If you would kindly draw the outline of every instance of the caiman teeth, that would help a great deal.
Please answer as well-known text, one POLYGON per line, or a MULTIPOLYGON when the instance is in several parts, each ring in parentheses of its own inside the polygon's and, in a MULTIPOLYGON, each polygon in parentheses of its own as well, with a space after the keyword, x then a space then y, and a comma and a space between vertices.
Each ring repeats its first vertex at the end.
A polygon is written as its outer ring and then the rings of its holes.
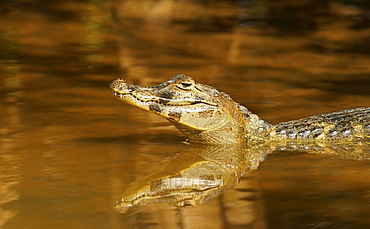
POLYGON ((190 104, 192 105, 201 104, 205 104, 213 106, 218 106, 218 104, 217 103, 213 103, 204 101, 195 101, 190 104))
MULTIPOLYGON (((115 92, 114 90, 113 94, 116 95, 114 96, 122 99, 124 97, 122 96, 126 94, 115 92)), ((128 93, 127 92, 127 94, 128 94, 128 93)))
POLYGON ((218 104, 210 102, 198 100, 168 100, 160 98, 143 98, 139 96, 138 96, 130 90, 125 91, 112 89, 115 96, 121 99, 126 95, 130 95, 134 99, 143 103, 154 102, 160 104, 171 106, 184 106, 189 105, 206 104, 212 106, 218 106, 218 104))
POLYGON ((112 91, 116 94, 130 94, 133 92, 131 91, 133 90, 129 89, 124 90, 115 88, 111 88, 112 91))
POLYGON ((160 98, 161 99, 152 99, 149 101, 154 101, 165 105, 178 106, 194 105, 199 104, 206 104, 212 106, 218 106, 218 104, 206 101, 196 100, 190 100, 192 99, 186 100, 168 100, 160 98))

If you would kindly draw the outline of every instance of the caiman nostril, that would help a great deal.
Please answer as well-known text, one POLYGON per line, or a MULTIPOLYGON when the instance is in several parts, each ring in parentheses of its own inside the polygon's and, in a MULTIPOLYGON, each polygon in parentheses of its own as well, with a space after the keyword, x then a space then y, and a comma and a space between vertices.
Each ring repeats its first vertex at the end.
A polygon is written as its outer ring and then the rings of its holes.
POLYGON ((132 89, 128 87, 130 86, 125 79, 121 78, 119 78, 115 80, 110 82, 109 85, 110 89, 116 93, 126 94, 127 93, 131 93, 132 91, 132 89))

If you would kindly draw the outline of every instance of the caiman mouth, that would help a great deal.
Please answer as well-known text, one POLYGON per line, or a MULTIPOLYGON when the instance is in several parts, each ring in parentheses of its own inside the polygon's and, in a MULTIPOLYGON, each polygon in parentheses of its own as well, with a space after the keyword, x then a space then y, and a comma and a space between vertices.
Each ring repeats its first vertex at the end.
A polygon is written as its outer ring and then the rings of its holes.
POLYGON ((171 100, 163 98, 157 97, 151 97, 145 98, 147 97, 139 95, 134 92, 130 92, 124 93, 113 92, 116 98, 123 100, 128 99, 125 97, 129 96, 139 102, 144 103, 148 103, 152 102, 157 103, 163 105, 174 106, 178 106, 197 105, 204 104, 212 106, 218 106, 218 104, 210 102, 199 100, 190 100, 192 99, 184 100, 179 100, 181 99, 175 100, 171 100))
POLYGON ((170 99, 156 96, 154 94, 154 87, 142 87, 134 85, 128 84, 125 79, 120 78, 111 82, 109 85, 115 97, 126 102, 132 103, 132 99, 139 103, 135 104, 137 105, 141 103, 146 104, 153 102, 158 104, 170 106, 176 106, 199 105, 204 104, 217 107, 219 104, 208 101, 202 100, 201 98, 197 99, 189 98, 183 98, 179 99, 173 98, 170 99), (152 95, 146 95, 146 93, 150 94, 152 95))

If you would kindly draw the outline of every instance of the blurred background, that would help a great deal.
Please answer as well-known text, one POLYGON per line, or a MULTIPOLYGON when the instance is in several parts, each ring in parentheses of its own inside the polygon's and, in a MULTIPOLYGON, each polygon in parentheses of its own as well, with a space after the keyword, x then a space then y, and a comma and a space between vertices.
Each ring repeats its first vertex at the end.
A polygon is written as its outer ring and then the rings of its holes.
POLYGON ((370 106, 370 2, 365 0, 112 0, 17 0, 0 0, 0 228, 294 228, 369 228, 370 222, 367 216, 370 209, 370 164, 365 161, 334 160, 327 156, 282 153, 272 155, 256 170, 243 177, 236 189, 224 193, 208 204, 191 208, 176 208, 166 205, 145 206, 127 214, 118 214, 114 208, 114 199, 126 189, 133 180, 153 172, 185 148, 183 136, 164 119, 122 103, 113 97, 108 87, 109 82, 120 76, 135 84, 153 86, 168 79, 177 72, 190 75, 198 82, 211 85, 230 94, 232 98, 271 123, 276 123, 341 109, 370 106))

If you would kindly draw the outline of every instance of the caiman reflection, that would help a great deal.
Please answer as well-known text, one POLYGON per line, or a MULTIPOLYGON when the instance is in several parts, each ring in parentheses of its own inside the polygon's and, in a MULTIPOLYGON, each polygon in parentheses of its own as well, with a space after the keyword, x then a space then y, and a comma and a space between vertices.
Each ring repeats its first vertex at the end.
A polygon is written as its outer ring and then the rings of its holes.
POLYGON ((158 171, 133 182, 127 190, 116 199, 116 208, 118 212, 123 213, 127 212, 131 207, 145 205, 155 203, 167 203, 176 206, 191 206, 203 204, 218 196, 225 191, 233 188, 238 182, 240 177, 252 170, 258 168, 260 162, 264 160, 266 156, 275 150, 302 151, 315 154, 323 154, 333 156, 337 158, 355 160, 370 160, 370 144, 356 144, 346 145, 334 143, 324 145, 315 143, 308 144, 295 144, 279 146, 269 144, 245 146, 241 147, 193 145, 173 158, 158 171))
POLYGON ((195 147, 190 147, 185 151, 179 154, 162 167, 160 170, 141 179, 134 181, 131 185, 116 201, 116 210, 124 214, 131 206, 142 205, 161 202, 171 204, 177 206, 191 206, 203 204, 216 197, 224 191, 232 188, 238 183, 238 179, 248 171, 257 168, 264 155, 263 151, 248 153, 245 148, 206 146, 197 146, 195 147))

